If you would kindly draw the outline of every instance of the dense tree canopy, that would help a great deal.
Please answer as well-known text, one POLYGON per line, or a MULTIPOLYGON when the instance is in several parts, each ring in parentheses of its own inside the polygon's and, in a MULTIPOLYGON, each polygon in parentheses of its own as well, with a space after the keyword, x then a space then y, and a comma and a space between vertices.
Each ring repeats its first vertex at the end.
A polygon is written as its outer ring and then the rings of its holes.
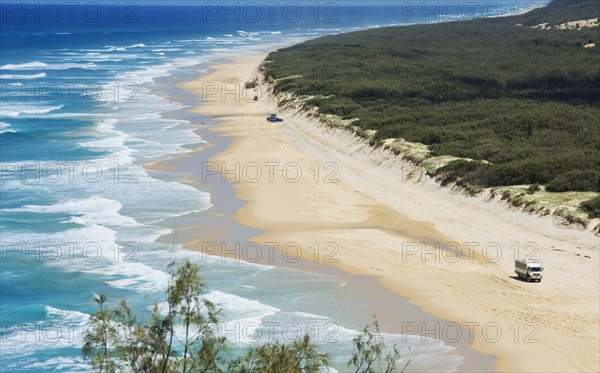
POLYGON ((600 41, 599 27, 578 30, 534 29, 530 25, 547 22, 553 25, 568 21, 600 17, 600 9, 596 0, 559 0, 547 7, 516 17, 481 19, 471 21, 374 29, 320 38, 271 53, 264 65, 265 75, 273 79, 275 92, 289 92, 310 98, 306 104, 318 107, 322 114, 334 114, 346 119, 358 118, 353 124, 361 131, 376 130, 375 141, 391 138, 399 138, 428 145, 433 155, 449 155, 481 161, 468 165, 464 161, 448 165, 445 170, 469 183, 484 187, 539 183, 551 191, 600 191, 600 46, 589 46, 600 41))

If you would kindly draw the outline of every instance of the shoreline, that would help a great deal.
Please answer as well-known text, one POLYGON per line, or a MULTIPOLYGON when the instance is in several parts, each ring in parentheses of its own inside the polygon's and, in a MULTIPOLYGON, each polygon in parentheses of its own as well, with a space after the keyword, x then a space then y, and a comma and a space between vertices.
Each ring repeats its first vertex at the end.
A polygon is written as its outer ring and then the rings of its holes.
MULTIPOLYGON (((228 181, 224 182, 212 179, 202 181, 197 165, 213 158, 230 147, 235 139, 222 133, 219 129, 221 125, 217 119, 215 124, 211 124, 193 131, 207 143, 175 157, 145 165, 146 169, 153 171, 179 175, 178 181, 195 187, 211 194, 212 207, 208 217, 200 213, 165 221, 164 227, 177 226, 176 238, 185 249, 220 256, 230 261, 244 260, 251 263, 292 269, 305 273, 313 273, 343 281, 345 290, 368 303, 368 307, 359 306, 364 310, 361 315, 375 315, 386 333, 402 334, 404 325, 395 324, 399 311, 405 317, 431 329, 440 324, 447 325, 450 321, 424 312, 417 306, 410 303, 408 299, 381 285, 375 277, 351 274, 335 266, 327 265, 320 260, 312 260, 304 258, 291 262, 280 251, 262 246, 261 259, 269 257, 267 261, 244 257, 238 253, 231 255, 234 242, 253 243, 251 237, 261 235, 266 232, 241 223, 234 215, 241 207, 239 202, 244 202, 233 194, 234 184, 228 181), (223 252, 207 252, 203 245, 206 241, 223 243, 228 247, 223 252), (206 236, 198 231, 218 227, 219 234, 206 236), (215 225, 214 218, 219 222, 215 225), (220 190, 225 185, 225 191, 220 190)), ((442 335, 440 340, 456 350, 449 355, 452 359, 455 353, 468 360, 461 364, 457 371, 477 372, 481 366, 486 367, 486 371, 492 371, 495 360, 493 356, 474 351, 468 342, 470 335, 468 330, 458 326, 465 337, 449 344, 442 335)), ((158 241, 167 244, 174 239, 173 234, 165 234, 158 241)), ((227 63, 230 58, 225 57, 217 61, 217 64, 227 63)), ((190 116, 183 116, 184 110, 176 118, 191 120, 190 116)), ((210 68, 201 77, 211 73, 215 70, 210 68)), ((178 95, 172 95, 176 100, 178 95)), ((432 343, 430 337, 427 343, 432 343)))
MULTIPOLYGON (((310 185, 305 179, 297 183, 277 182, 235 183, 236 195, 246 202, 235 217, 242 225, 257 227, 266 232, 252 239, 258 243, 295 241, 307 248, 316 239, 341 243, 335 266, 350 274, 375 277, 386 287, 436 316, 464 323, 477 322, 486 326, 497 324, 506 336, 517 322, 533 324, 538 342, 527 344, 507 337, 493 343, 483 337, 484 328, 474 326, 474 349, 498 356, 497 369, 503 371, 525 370, 530 371, 556 370, 573 371, 594 369, 598 361, 597 340, 597 307, 593 305, 598 284, 593 269, 598 260, 592 236, 573 232, 519 212, 521 219, 508 209, 465 197, 426 182, 421 185, 405 180, 394 189, 397 178, 389 169, 400 161, 375 149, 369 149, 352 137, 321 126, 309 118, 287 111, 284 123, 272 125, 264 121, 265 112, 278 112, 275 102, 220 102, 204 103, 191 111, 214 117, 222 123, 212 130, 234 138, 229 148, 210 160, 227 164, 246 162, 317 160, 336 160, 340 166, 340 183, 310 185), (486 263, 479 251, 472 260, 454 263, 418 259, 419 255, 406 255, 413 247, 404 244, 432 242, 495 242, 504 250, 511 247, 507 239, 516 227, 518 232, 513 242, 529 242, 529 233, 537 238, 551 276, 571 274, 568 285, 554 289, 547 279, 538 285, 521 283, 511 277, 510 259, 507 255, 493 263, 486 263), (564 293, 578 285, 572 274, 579 272, 592 283, 568 296, 581 306, 553 305, 554 292, 564 293), (560 264, 569 256, 577 255, 577 246, 591 257, 584 262, 582 254, 560 272, 560 264), (372 172, 371 176, 381 176, 382 182, 374 182, 375 189, 370 184, 378 179, 356 177, 356 170, 372 172), (467 219, 472 211, 483 207, 491 210, 467 219), (424 207, 418 202, 427 197, 434 199, 424 207), (465 223, 479 224, 481 232, 465 223), (411 193, 399 199, 398 191, 411 193), (551 238, 539 232, 552 231, 551 238), (465 209, 464 213, 455 214, 457 208, 465 209), (573 233, 560 239, 564 232, 573 233), (485 233, 494 232, 487 240, 485 233), (427 207, 440 211, 432 213, 427 207), (376 159, 380 166, 371 163, 376 159)), ((235 57, 231 63, 218 65, 197 81, 180 84, 182 88, 198 93, 202 81, 241 82, 254 74, 264 55, 235 57)), ((306 162, 303 169, 310 169, 311 162, 306 162)))

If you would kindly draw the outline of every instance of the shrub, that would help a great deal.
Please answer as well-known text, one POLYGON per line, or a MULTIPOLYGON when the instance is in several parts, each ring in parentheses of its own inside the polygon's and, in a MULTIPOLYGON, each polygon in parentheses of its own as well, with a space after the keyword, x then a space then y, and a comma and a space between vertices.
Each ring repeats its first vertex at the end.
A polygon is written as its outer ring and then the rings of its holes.
POLYGON ((596 191, 600 180, 600 172, 588 170, 573 170, 559 175, 546 186, 546 190, 552 192, 579 191, 583 192, 586 191, 596 191))
POLYGON ((586 201, 585 201, 580 204, 580 208, 586 212, 587 212, 589 217, 592 218, 600 218, 600 196, 598 196, 590 200, 586 201))
POLYGON ((487 185, 483 181, 485 178, 485 171, 488 169, 489 165, 479 161, 455 160, 436 170, 434 174, 442 183, 444 185, 455 182, 460 178, 463 178, 463 184, 468 183, 476 185, 487 185))
POLYGON ((527 193, 529 194, 533 194, 541 189, 539 183, 535 183, 531 185, 530 185, 528 189, 527 188, 527 193))

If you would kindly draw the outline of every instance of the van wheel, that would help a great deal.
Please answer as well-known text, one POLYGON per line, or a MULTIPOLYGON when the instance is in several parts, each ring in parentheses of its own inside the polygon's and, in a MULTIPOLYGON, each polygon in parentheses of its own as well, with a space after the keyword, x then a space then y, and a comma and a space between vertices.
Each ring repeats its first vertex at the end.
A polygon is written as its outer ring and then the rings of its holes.
POLYGON ((530 277, 528 274, 526 277, 527 282, 530 282, 530 277))

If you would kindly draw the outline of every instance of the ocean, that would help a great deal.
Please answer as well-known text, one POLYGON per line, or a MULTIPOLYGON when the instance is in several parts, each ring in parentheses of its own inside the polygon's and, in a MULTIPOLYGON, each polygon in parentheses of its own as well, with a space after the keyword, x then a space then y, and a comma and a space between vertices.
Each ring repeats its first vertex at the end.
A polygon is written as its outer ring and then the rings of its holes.
MULTIPOLYGON (((124 297, 143 318, 150 305, 164 301, 164 290, 168 281, 167 264, 189 258, 202 264, 202 276, 210 286, 206 297, 223 309, 222 320, 230 325, 273 325, 278 336, 287 324, 304 329, 313 325, 322 331, 319 345, 333 356, 336 370, 343 371, 351 351, 350 341, 371 318, 352 305, 357 295, 347 290, 341 277, 253 263, 227 261, 183 249, 178 242, 161 243, 159 238, 174 231, 173 221, 193 214, 211 216, 211 193, 178 181, 175 176, 146 170, 143 166, 208 145, 194 131, 217 123, 199 115, 175 115, 198 102, 170 98, 177 82, 199 76, 212 62, 234 55, 296 42, 324 35, 373 27, 445 21, 526 11, 534 2, 499 1, 491 3, 457 2, 445 6, 434 2, 371 6, 336 3, 271 3, 264 5, 201 3, 196 6, 152 6, 129 2, 100 5, 96 3, 1 3, 0 68, 1 101, 0 120, 0 222, 2 253, 0 274, 1 372, 88 372, 91 365, 81 357, 83 331, 90 314, 95 311, 92 296, 105 293, 113 303, 124 297)), ((387 333, 388 341, 399 343, 414 371, 452 371, 461 366, 464 356, 445 343, 387 333)), ((233 329, 230 333, 239 351, 251 344, 256 334, 233 329)))

